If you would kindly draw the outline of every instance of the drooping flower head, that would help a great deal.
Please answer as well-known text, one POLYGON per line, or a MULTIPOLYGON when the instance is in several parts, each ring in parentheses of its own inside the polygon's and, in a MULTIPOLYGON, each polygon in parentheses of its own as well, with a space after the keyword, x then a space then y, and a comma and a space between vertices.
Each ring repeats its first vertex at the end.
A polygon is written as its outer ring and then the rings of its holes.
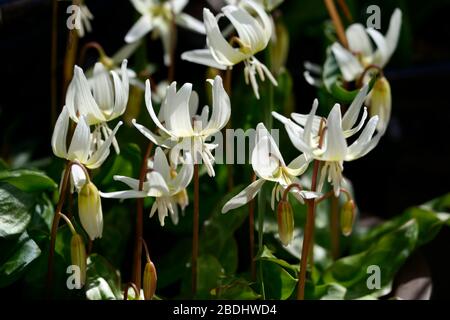
POLYGON ((154 143, 163 147, 171 149, 170 158, 173 163, 177 165, 179 156, 182 155, 183 151, 188 151, 192 156, 195 163, 204 162, 210 176, 216 175, 213 168, 214 158, 211 151, 218 146, 207 142, 211 136, 219 132, 227 123, 231 114, 230 100, 223 86, 222 80, 220 76, 216 76, 214 80, 208 80, 208 83, 212 85, 212 112, 211 117, 209 107, 205 106, 202 110, 200 115, 197 115, 198 103, 198 95, 192 91, 192 84, 186 83, 177 91, 175 81, 169 86, 157 117, 152 104, 150 82, 146 81, 146 89, 145 100, 148 111, 160 134, 155 134, 150 130, 133 120, 134 125, 145 136, 154 143))
POLYGON ((274 117, 283 123, 292 142, 295 147, 312 159, 323 161, 318 191, 321 191, 325 178, 328 177, 328 181, 332 183, 335 195, 339 195, 343 182, 343 165, 345 161, 353 161, 365 155, 375 147, 381 138, 382 133, 378 133, 374 135, 378 121, 378 116, 372 116, 366 124, 367 110, 365 107, 358 125, 356 125, 363 103, 366 98, 369 85, 365 85, 360 91, 345 114, 341 116, 341 107, 338 103, 333 107, 326 119, 315 115, 318 105, 318 100, 314 101, 312 109, 309 115, 298 114, 296 113, 291 114, 292 120, 285 117, 275 112, 272 113, 274 117), (346 139, 351 137, 360 131, 364 127, 359 137, 350 145, 348 143, 346 139))
MULTIPOLYGON (((309 159, 305 153, 296 158, 287 165, 284 160, 275 141, 262 123, 259 123, 256 132, 256 143, 252 153, 251 162, 252 160, 252 167, 258 179, 252 183, 242 191, 226 203, 222 209, 222 214, 244 205, 250 201, 258 194, 264 183, 269 182, 274 182, 272 192, 271 205, 273 210, 275 207, 275 200, 279 200, 282 192, 293 183, 299 183, 298 176, 305 172, 309 164, 309 159)), ((304 198, 313 198, 317 195, 311 192, 292 189, 291 191, 294 196, 302 202, 304 198)))
POLYGON ((206 30, 207 40, 207 49, 200 49, 186 52, 181 55, 182 59, 189 61, 224 70, 233 66, 241 62, 245 64, 244 72, 246 82, 251 84, 257 98, 259 98, 258 84, 256 80, 256 73, 264 81, 266 76, 276 86, 277 82, 265 65, 260 62, 255 58, 255 54, 265 49, 272 35, 272 23, 268 15, 260 5, 250 0, 241 1, 239 6, 235 5, 228 5, 222 8, 222 15, 215 17, 208 8, 204 8, 203 17, 206 30), (218 25, 219 19, 224 16, 229 20, 236 31, 237 35, 232 37, 229 43, 223 35, 218 25))
POLYGON ((123 176, 114 176, 115 180, 122 182, 129 186, 131 190, 120 191, 105 193, 100 193, 103 198, 117 198, 122 199, 135 198, 154 197, 155 200, 150 213, 151 218, 157 210, 158 212, 159 220, 162 227, 165 223, 165 217, 170 214, 173 223, 178 224, 179 216, 178 205, 183 211, 187 204, 184 198, 184 202, 180 202, 179 194, 184 191, 192 179, 193 173, 193 168, 192 159, 189 153, 186 153, 183 165, 179 171, 169 164, 163 150, 158 147, 155 152, 152 169, 146 175, 142 190, 139 190, 139 180, 123 176))

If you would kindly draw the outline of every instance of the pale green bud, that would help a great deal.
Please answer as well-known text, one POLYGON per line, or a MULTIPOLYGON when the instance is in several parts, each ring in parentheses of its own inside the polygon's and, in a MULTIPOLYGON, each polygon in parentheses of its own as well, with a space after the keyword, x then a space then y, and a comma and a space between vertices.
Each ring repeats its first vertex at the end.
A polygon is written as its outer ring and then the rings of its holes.
POLYGON ((78 266, 80 270, 80 282, 82 286, 85 284, 86 276, 86 251, 83 239, 82 238, 79 234, 75 234, 72 236, 71 243, 71 260, 72 264, 78 266))
POLYGON ((352 232, 352 230, 355 218, 355 205, 353 201, 354 200, 349 200, 344 203, 344 204, 341 209, 340 220, 341 227, 341 231, 344 236, 349 236, 352 232))
POLYGON ((143 286, 144 296, 146 300, 151 300, 153 297, 155 293, 157 284, 157 276, 156 269, 152 261, 148 261, 145 266, 143 277, 143 286))
POLYGON ((277 209, 278 231, 281 242, 285 246, 289 245, 292 240, 293 236, 294 226, 294 220, 293 211, 291 206, 289 202, 283 200, 279 202, 277 209))
POLYGON ((98 190, 92 182, 88 182, 81 188, 78 197, 78 201, 79 215, 82 226, 89 236, 90 239, 93 240, 97 238, 101 238, 103 229, 103 218, 100 195, 98 190))

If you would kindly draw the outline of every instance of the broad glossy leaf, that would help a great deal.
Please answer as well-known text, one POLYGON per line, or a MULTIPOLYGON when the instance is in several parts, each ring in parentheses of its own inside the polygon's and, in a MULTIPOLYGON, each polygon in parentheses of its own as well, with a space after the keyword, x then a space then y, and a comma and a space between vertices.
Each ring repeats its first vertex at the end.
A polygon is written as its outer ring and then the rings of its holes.
POLYGON ((0 171, 0 181, 9 183, 26 192, 32 192, 49 190, 53 190, 57 188, 57 184, 49 177, 44 173, 39 171, 24 169, 8 171, 0 171))
POLYGON ((21 276, 22 276, 28 265, 40 255, 41 251, 35 242, 29 236, 26 231, 17 238, 1 239, 0 242, 0 251, 2 255, 0 259, 0 287, 4 287, 12 283, 21 276))
POLYGON ((93 254, 89 256, 87 263, 86 297, 90 300, 108 300, 123 299, 123 294, 121 290, 121 284, 120 273, 103 257, 97 254, 93 254))
POLYGON ((295 289, 297 284, 297 279, 292 276, 291 274, 278 264, 271 261, 262 261, 263 278, 265 291, 265 295, 266 299, 273 299, 286 300, 291 296, 295 289))
POLYGON ((4 183, 0 183, 0 237, 6 237, 22 233, 30 222, 31 218, 31 210, 33 203, 33 197, 10 184, 4 183))
POLYGON ((354 299, 370 295, 382 295, 387 294, 390 290, 390 285, 395 274, 415 248, 418 239, 419 227, 415 219, 411 219, 392 232, 386 234, 379 239, 364 251, 357 254, 345 257, 338 260, 326 271, 323 277, 326 284, 337 283, 348 289, 344 299, 354 299), (367 287, 367 279, 371 275, 368 271, 368 266, 376 266, 380 268, 381 275, 380 279, 381 285, 380 290, 372 290, 367 287))

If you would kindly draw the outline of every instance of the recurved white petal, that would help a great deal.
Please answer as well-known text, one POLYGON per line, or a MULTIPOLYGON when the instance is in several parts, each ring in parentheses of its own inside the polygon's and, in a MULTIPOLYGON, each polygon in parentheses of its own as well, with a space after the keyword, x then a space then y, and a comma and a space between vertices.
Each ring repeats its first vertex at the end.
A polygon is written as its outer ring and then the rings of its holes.
POLYGON ((185 52, 180 57, 184 60, 200 64, 214 68, 222 70, 226 70, 227 66, 220 63, 214 58, 210 50, 211 49, 196 49, 198 50, 193 50, 185 52))
POLYGON ((367 149, 372 146, 371 141, 373 135, 376 129, 377 125, 379 119, 378 116, 374 116, 369 120, 361 134, 356 141, 351 144, 348 149, 348 153, 345 160, 348 161, 354 160, 364 155, 368 152, 367 149))
POLYGON ((361 109, 362 106, 365 100, 368 93, 368 89, 369 85, 367 83, 359 92, 345 113, 342 119, 342 129, 345 130, 350 130, 356 122, 360 113, 361 109))
POLYGON ((192 136, 193 132, 192 124, 192 120, 190 117, 189 102, 192 91, 192 83, 185 83, 177 93, 176 90, 176 82, 173 82, 170 86, 167 92, 166 100, 162 106, 162 111, 164 116, 166 128, 174 135, 177 137, 187 137, 192 136))
POLYGON ((339 43, 335 42, 332 46, 331 49, 335 57, 341 71, 343 77, 345 81, 353 81, 363 72, 363 68, 355 56, 350 52, 344 48, 339 43))
POLYGON ((98 168, 105 161, 108 156, 110 152, 110 147, 115 136, 119 128, 123 123, 122 121, 119 121, 115 127, 110 135, 102 144, 92 155, 86 163, 85 163, 88 168, 93 169, 98 168))
POLYGON ((143 14, 139 19, 128 32, 126 36, 125 37, 125 42, 130 43, 134 42, 138 40, 153 29, 153 22, 151 17, 149 14, 143 13, 143 14))
POLYGON ((201 34, 206 34, 206 32, 204 24, 200 21, 193 17, 189 15, 184 13, 179 13, 181 14, 176 15, 176 23, 181 26, 201 34))
POLYGON ((204 8, 203 15, 204 21, 208 42, 209 47, 213 56, 219 63, 227 66, 231 66, 245 59, 247 56, 232 47, 225 39, 222 35, 220 30, 215 16, 211 13, 209 9, 204 8))
POLYGON ((371 56, 373 52, 372 45, 370 40, 363 25, 359 23, 356 23, 349 26, 346 30, 346 37, 347 37, 350 50, 357 54, 359 53, 365 56, 371 56))
POLYGON ((223 86, 222 79, 220 76, 216 76, 213 83, 212 88, 212 92, 213 108, 211 118, 203 132, 206 135, 210 135, 215 133, 221 130, 226 125, 229 120, 231 113, 230 100, 228 95, 223 86))
POLYGON ((258 179, 252 183, 242 191, 234 197, 227 202, 222 209, 222 213, 226 213, 231 210, 240 207, 244 205, 253 199, 257 194, 261 188, 265 181, 264 179, 258 179))

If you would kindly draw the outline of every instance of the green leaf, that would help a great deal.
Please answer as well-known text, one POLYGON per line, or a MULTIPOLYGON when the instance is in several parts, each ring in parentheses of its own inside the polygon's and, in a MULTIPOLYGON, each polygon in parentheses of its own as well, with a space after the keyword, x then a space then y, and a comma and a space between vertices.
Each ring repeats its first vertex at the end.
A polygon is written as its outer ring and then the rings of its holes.
POLYGON ((4 287, 12 283, 22 276, 28 265, 40 255, 41 251, 37 245, 29 236, 25 231, 17 239, 0 239, 0 250, 2 253, 2 257, 0 261, 0 287, 4 287))
POLYGON ((123 299, 123 294, 121 290, 121 284, 120 273, 103 257, 97 254, 93 254, 89 256, 87 263, 86 297, 90 300, 108 300, 123 299))
POLYGON ((204 256, 199 256, 198 261, 197 286, 197 298, 206 298, 210 297, 210 292, 219 285, 219 280, 223 273, 223 269, 219 261, 214 256, 208 255, 202 255, 204 256))
POLYGON ((278 258, 274 256, 272 251, 265 246, 264 245, 263 252, 255 259, 259 260, 270 261, 279 265, 284 268, 289 270, 295 274, 297 274, 299 270, 299 266, 295 266, 290 264, 286 261, 278 258))
POLYGON ((278 264, 271 261, 262 261, 262 266, 264 281, 265 289, 265 293, 266 299, 270 299, 285 300, 289 298, 292 294, 297 284, 297 279, 295 278, 288 272, 282 267, 278 264))
POLYGON ((416 219, 411 219, 394 231, 386 234, 379 239, 366 250, 357 254, 345 257, 338 260, 327 270, 323 276, 325 284, 337 283, 348 289, 344 299, 354 299, 370 295, 374 296, 387 294, 390 289, 390 285, 397 271, 416 247, 419 231, 419 227, 416 219), (368 266, 379 266, 381 274, 380 280, 381 284, 380 290, 370 290, 367 285, 367 280, 370 275, 368 272, 368 266))
POLYGON ((5 183, 0 183, 0 237, 6 237, 22 233, 30 222, 31 218, 30 209, 33 204, 33 197, 16 188, 15 186, 5 183))
POLYGON ((53 190, 57 188, 57 184, 49 177, 43 173, 43 172, 25 169, 19 169, 21 170, 5 171, 0 171, 0 181, 6 182, 13 185, 18 188, 26 192, 33 192, 49 190, 53 190))

